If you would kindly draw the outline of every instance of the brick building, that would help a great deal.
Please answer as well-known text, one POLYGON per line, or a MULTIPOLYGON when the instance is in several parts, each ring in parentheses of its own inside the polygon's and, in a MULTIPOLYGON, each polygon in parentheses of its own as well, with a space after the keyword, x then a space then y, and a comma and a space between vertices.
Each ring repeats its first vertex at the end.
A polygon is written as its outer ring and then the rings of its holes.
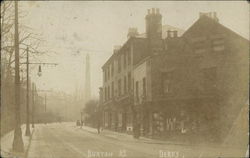
POLYGON ((140 124, 141 135, 152 137, 170 137, 184 135, 204 136, 209 139, 214 139, 221 140, 223 135, 230 129, 232 122, 242 107, 248 96, 248 61, 249 41, 233 32, 219 23, 216 13, 200 13, 199 19, 186 31, 182 34, 179 30, 162 30, 161 17, 158 9, 148 10, 146 17, 146 32, 143 36, 138 34, 136 29, 131 29, 128 35, 130 36, 126 43, 118 49, 114 49, 114 53, 102 68, 104 73, 103 94, 103 117, 105 127, 120 131, 128 131, 133 129, 133 125, 140 124), (163 32, 167 33, 167 36, 163 36, 163 32))

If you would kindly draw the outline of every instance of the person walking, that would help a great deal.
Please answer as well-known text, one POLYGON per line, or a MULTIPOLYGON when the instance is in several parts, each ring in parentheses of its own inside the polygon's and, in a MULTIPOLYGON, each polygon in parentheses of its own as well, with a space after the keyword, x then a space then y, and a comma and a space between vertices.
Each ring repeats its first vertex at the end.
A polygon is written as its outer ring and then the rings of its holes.
POLYGON ((100 123, 100 119, 98 117, 97 122, 97 128, 98 134, 100 134, 100 130, 101 124, 100 123))

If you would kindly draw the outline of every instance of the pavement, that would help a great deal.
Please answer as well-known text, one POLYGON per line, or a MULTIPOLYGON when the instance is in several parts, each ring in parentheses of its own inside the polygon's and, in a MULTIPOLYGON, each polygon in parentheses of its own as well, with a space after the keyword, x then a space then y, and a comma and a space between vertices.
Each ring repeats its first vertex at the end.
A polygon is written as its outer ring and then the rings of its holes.
POLYGON ((24 158, 28 155, 27 154, 32 137, 33 132, 34 132, 32 128, 30 128, 31 132, 31 136, 25 136, 25 125, 23 125, 21 126, 23 142, 24 146, 24 151, 23 153, 13 152, 12 147, 12 145, 14 137, 14 131, 12 131, 8 133, 1 137, 1 149, 0 156, 3 157, 13 157, 24 158))
MULTIPOLYGON (((109 157, 118 158, 122 157, 133 158, 193 158, 232 157, 244 157, 246 152, 242 149, 242 150, 227 148, 228 149, 209 146, 192 146, 185 144, 176 144, 169 142, 162 143, 162 141, 154 140, 147 138, 134 139, 132 135, 105 130, 98 134, 96 129, 84 126, 81 128, 76 126, 75 123, 52 123, 50 124, 42 124, 36 125, 31 139, 30 140, 25 138, 24 142, 27 147, 27 153, 25 158, 92 158, 109 157)), ((7 136, 4 141, 1 140, 1 145, 7 145, 7 136)), ((10 149, 11 145, 5 149, 10 149)), ((10 136, 8 140, 12 140, 10 136)))

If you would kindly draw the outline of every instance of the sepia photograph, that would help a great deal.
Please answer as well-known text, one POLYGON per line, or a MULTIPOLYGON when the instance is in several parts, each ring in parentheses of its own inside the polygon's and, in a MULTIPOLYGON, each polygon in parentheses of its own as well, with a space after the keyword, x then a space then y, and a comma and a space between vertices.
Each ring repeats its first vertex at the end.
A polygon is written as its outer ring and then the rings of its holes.
POLYGON ((245 0, 239 1, 97 1, 71 0, 59 1, 53 0, 42 1, 30 0, 2 0, 1 5, 1 35, 0 112, 0 158, 7 158, 249 158, 249 58, 250 48, 249 35, 250 22, 249 18, 250 2, 245 0))

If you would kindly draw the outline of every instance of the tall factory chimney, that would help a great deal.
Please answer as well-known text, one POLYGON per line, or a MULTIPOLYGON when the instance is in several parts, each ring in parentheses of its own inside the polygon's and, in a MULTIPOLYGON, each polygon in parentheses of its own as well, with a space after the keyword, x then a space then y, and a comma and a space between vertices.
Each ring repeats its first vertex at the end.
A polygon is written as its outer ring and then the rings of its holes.
POLYGON ((86 56, 86 65, 85 78, 85 82, 84 95, 85 93, 84 101, 85 103, 91 99, 91 86, 90 71, 90 58, 88 53, 86 56))

